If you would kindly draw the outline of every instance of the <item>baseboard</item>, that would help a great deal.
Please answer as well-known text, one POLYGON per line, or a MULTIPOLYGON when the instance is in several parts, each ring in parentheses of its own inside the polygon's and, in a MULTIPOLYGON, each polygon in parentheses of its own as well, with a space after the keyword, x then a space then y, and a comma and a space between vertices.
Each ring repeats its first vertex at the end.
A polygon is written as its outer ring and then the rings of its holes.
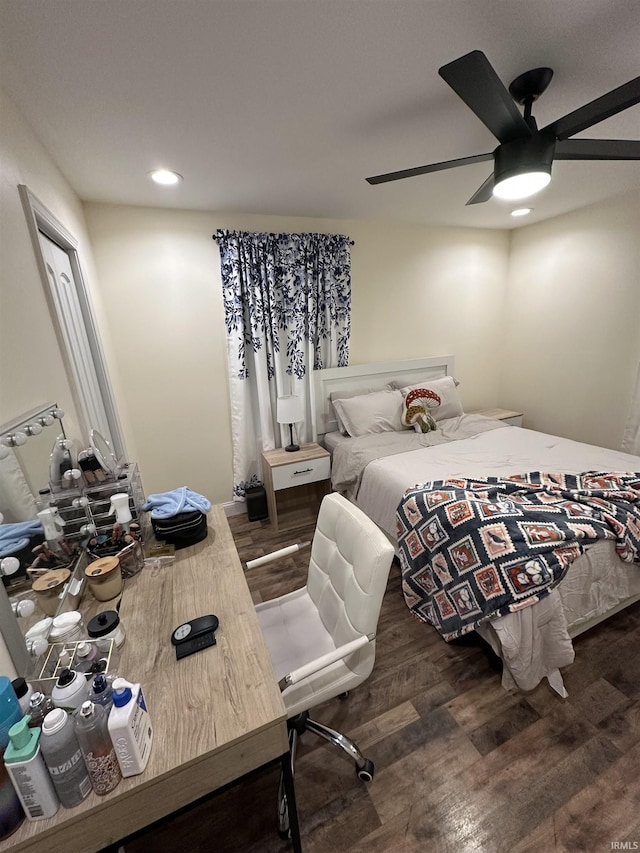
POLYGON ((246 505, 244 502, 236 501, 232 501, 230 502, 226 502, 222 505, 226 516, 228 517, 246 513, 246 505))

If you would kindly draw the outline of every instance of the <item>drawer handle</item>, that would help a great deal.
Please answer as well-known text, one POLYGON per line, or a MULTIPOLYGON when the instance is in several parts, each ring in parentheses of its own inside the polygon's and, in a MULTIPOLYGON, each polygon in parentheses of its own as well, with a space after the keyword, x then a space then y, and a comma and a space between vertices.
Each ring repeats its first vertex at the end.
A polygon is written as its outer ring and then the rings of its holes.
POLYGON ((293 473, 294 477, 295 475, 304 474, 313 471, 313 468, 309 467, 309 468, 298 471, 299 470, 294 471, 293 473))

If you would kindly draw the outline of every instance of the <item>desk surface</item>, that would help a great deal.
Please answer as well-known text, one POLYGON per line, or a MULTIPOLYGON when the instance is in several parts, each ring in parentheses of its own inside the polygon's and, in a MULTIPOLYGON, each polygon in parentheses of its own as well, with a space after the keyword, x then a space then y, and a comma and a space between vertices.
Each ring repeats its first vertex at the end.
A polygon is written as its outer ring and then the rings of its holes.
POLYGON ((154 728, 154 743, 145 773, 122 780, 112 793, 101 797, 92 792, 76 809, 61 808, 52 819, 24 823, 11 837, 0 842, 0 852, 43 849, 88 853, 103 848, 288 751, 285 710, 243 572, 222 507, 216 505, 209 515, 209 535, 206 541, 177 552, 175 564, 161 568, 145 568, 126 583, 119 614, 127 636, 116 673, 142 685, 154 728), (218 615, 217 645, 177 662, 170 638, 172 630, 186 620, 210 613, 218 615))

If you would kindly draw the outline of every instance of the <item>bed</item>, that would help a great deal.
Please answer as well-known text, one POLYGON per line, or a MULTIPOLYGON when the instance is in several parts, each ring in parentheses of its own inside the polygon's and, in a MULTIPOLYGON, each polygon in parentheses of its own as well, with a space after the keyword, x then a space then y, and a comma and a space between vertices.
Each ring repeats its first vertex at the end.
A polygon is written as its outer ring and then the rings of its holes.
MULTIPOLYGON (((332 453, 332 486, 362 508, 395 544, 402 562, 404 598, 411 609, 405 534, 400 534, 398 509, 408 489, 426 483, 430 487, 450 478, 499 479, 536 472, 557 472, 575 476, 584 472, 640 472, 640 457, 514 426, 477 414, 464 413, 456 387, 453 356, 447 356, 324 370, 314 374, 314 426, 318 441, 332 453), (425 386, 436 389, 441 400, 436 412, 436 429, 423 432, 398 422, 395 407, 403 394, 405 418, 409 412, 407 388, 425 386)), ((567 696, 560 670, 575 659, 572 638, 640 599, 640 566, 621 560, 616 551, 616 542, 609 538, 582 544, 579 556, 573 554, 559 582, 550 582, 542 594, 507 613, 480 620, 475 629, 503 660, 502 684, 508 689, 531 690, 545 677, 560 696, 567 696)))

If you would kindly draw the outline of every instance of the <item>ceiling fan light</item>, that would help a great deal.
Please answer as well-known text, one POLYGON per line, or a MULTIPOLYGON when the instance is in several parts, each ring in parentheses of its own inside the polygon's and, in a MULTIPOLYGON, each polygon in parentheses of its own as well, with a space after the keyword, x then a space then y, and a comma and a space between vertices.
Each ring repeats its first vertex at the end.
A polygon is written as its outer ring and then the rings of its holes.
POLYGON ((510 200, 514 200, 526 198, 540 191, 549 184, 551 177, 549 172, 543 171, 531 171, 511 176, 503 179, 494 186, 493 195, 501 199, 510 200))

